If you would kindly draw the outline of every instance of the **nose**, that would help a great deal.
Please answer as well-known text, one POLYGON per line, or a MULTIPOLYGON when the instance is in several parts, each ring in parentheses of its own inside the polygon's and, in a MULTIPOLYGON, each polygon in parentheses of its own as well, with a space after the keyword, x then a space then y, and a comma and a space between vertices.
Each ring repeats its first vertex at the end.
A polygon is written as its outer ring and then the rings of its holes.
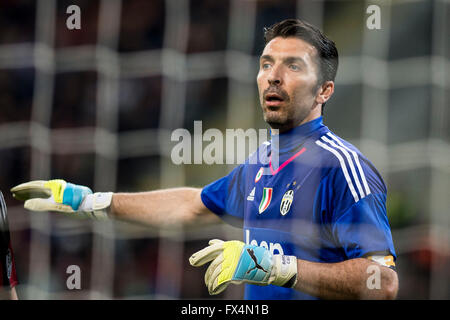
POLYGON ((279 86, 281 84, 281 80, 276 78, 269 78, 268 81, 271 86, 279 86))
POLYGON ((277 86, 281 85, 282 81, 282 77, 281 77, 279 68, 273 67, 267 79, 268 79, 268 81, 269 85, 273 86, 277 86))

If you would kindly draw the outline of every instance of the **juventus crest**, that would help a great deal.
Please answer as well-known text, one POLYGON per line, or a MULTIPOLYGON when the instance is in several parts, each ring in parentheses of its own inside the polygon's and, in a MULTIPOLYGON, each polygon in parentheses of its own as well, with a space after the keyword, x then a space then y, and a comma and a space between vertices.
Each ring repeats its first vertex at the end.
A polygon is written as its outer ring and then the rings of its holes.
POLYGON ((284 195, 282 199, 280 207, 280 212, 282 216, 286 215, 289 211, 291 207, 292 201, 293 203, 294 190, 290 189, 292 190, 288 190, 284 195))

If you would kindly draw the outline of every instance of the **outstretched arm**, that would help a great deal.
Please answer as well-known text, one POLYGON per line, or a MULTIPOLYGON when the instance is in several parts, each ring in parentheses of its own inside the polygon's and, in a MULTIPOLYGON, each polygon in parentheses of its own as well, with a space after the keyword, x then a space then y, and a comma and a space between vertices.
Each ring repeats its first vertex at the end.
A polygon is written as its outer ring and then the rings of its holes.
POLYGON ((157 226, 170 226, 176 224, 181 224, 217 222, 221 220, 205 206, 201 199, 201 189, 185 187, 136 193, 123 193, 101 192, 93 193, 88 187, 72 184, 60 179, 46 181, 37 180, 24 183, 14 187, 11 191, 16 199, 25 201, 24 208, 34 211, 53 211, 60 212, 77 217, 87 217, 97 219, 103 219, 110 217, 157 226))
POLYGON ((221 221, 220 219, 208 209, 203 203, 200 196, 202 190, 198 188, 192 188, 185 187, 181 188, 166 189, 147 192, 133 193, 115 193, 112 198, 111 205, 108 213, 110 217, 152 225, 161 226, 169 226, 175 224, 209 223, 221 221))

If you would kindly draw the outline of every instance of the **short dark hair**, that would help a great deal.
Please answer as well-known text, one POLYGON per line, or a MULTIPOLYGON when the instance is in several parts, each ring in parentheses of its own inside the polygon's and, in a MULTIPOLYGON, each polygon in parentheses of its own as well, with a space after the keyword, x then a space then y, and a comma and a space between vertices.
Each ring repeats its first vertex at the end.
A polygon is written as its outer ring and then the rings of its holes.
POLYGON ((264 37, 265 45, 275 38, 278 37, 286 38, 291 37, 295 37, 303 40, 315 47, 318 54, 318 62, 319 70, 317 87, 328 81, 334 81, 335 79, 338 67, 338 51, 333 41, 328 38, 316 27, 306 22, 299 19, 286 19, 271 26, 264 29, 264 37))

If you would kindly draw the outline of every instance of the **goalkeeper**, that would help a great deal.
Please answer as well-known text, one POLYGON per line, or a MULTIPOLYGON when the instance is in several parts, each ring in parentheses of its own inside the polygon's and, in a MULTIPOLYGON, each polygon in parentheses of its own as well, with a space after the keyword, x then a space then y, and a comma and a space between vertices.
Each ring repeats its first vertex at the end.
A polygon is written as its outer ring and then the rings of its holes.
POLYGON ((399 286, 394 264, 396 257, 386 211, 386 187, 380 175, 370 161, 353 146, 330 131, 322 122, 323 107, 334 91, 334 84, 338 63, 338 53, 334 43, 323 35, 316 27, 299 20, 289 19, 280 22, 265 30, 265 47, 261 56, 257 80, 260 102, 264 119, 272 129, 279 129, 278 144, 273 143, 274 138, 260 146, 260 150, 224 177, 200 189, 187 187, 138 193, 93 193, 89 188, 76 185, 61 180, 33 181, 12 188, 15 198, 26 201, 25 208, 36 211, 48 210, 57 211, 76 216, 87 216, 97 219, 116 218, 160 226, 168 226, 178 223, 216 222, 220 219, 243 228, 244 242, 212 239, 208 246, 191 256, 190 262, 194 267, 209 264, 205 276, 205 282, 210 294, 219 294, 231 284, 245 284, 245 299, 394 299, 399 286), (277 163, 252 158, 262 154, 273 160, 277 157, 277 163))

